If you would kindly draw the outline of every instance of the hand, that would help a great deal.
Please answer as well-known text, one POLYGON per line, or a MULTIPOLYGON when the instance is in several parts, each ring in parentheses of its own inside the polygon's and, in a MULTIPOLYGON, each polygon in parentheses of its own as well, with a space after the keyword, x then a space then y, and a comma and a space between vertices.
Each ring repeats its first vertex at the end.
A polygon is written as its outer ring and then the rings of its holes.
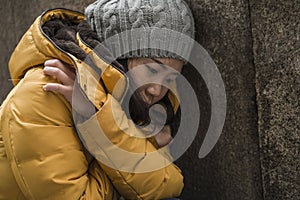
POLYGON ((72 96, 75 78, 76 76, 74 71, 68 65, 57 59, 52 59, 54 60, 47 60, 44 64, 44 74, 47 75, 55 77, 60 83, 49 83, 43 86, 44 91, 55 91, 61 93, 71 104, 72 102, 72 96))
POLYGON ((49 60, 44 63, 44 74, 55 77, 59 83, 48 83, 42 87, 46 91, 53 91, 58 92, 64 96, 69 102, 72 106, 75 111, 80 114, 81 117, 85 117, 81 120, 88 118, 93 115, 96 111, 94 106, 88 99, 83 96, 78 87, 75 87, 75 81, 76 75, 74 70, 69 66, 61 61, 57 59, 52 59, 54 60, 49 60), (73 102, 71 98, 75 98, 73 102))
POLYGON ((160 132, 157 133, 154 137, 159 147, 162 147, 168 145, 172 140, 173 139, 171 135, 171 129, 169 125, 165 125, 160 132))

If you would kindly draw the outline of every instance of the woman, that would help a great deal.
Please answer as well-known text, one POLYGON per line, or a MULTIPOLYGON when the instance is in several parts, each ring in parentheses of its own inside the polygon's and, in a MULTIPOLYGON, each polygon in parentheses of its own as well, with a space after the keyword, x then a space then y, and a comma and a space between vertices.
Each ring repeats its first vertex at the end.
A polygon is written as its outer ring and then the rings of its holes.
MULTIPOLYGON (((124 132, 116 123, 112 113, 111 103, 121 104, 113 109, 123 116, 127 126, 126 131, 144 134, 144 130, 133 124, 147 125, 149 121, 149 115, 140 116, 141 111, 149 109, 151 105, 161 102, 165 105, 171 105, 176 112, 177 106, 174 96, 167 88, 161 85, 164 81, 173 82, 176 75, 163 66, 169 66, 180 73, 183 63, 180 58, 168 53, 155 50, 155 56, 151 50, 145 54, 133 51, 119 57, 120 63, 110 59, 109 53, 103 48, 100 55, 94 54, 92 50, 108 37, 123 30, 123 28, 132 29, 139 26, 150 27, 159 24, 191 36, 193 35, 192 17, 186 5, 179 1, 174 2, 124 1, 101 1, 92 4, 86 9, 87 24, 83 15, 77 12, 63 9, 50 10, 42 14, 33 24, 23 37, 12 55, 9 65, 12 78, 15 86, 1 106, 0 149, 0 170, 1 174, 0 189, 0 199, 117 199, 120 195, 127 199, 161 199, 179 196, 183 187, 183 178, 180 170, 172 163, 156 170, 141 172, 119 170, 115 165, 119 156, 106 156, 111 154, 109 149, 102 148, 100 154, 104 154, 110 163, 105 162, 94 155, 93 149, 89 149, 89 141, 84 141, 86 146, 83 146, 74 127, 71 104, 72 100, 73 83, 76 75, 82 98, 97 111, 91 114, 77 110, 77 115, 83 115, 83 119, 79 125, 82 134, 94 134, 89 129, 99 123, 104 130, 106 136, 114 145, 131 152, 148 154, 169 143, 171 139, 171 130, 170 125, 166 125, 153 137, 132 137, 124 132), (131 75, 135 84, 146 77, 151 77, 159 81, 139 87, 132 100, 131 107, 136 107, 131 111, 132 120, 125 118, 129 115, 122 110, 122 98, 128 94, 126 87, 114 90, 118 81, 125 77, 126 65, 130 71, 142 64, 147 71, 143 70, 131 75), (92 62, 85 62, 87 55, 92 57, 92 62), (164 20, 160 23, 157 17, 159 13, 164 20), (121 19, 122 14, 128 15, 128 20, 121 19), (93 156, 86 152, 87 147, 93 156), (101 73, 101 80, 97 79, 101 73), (58 91, 61 95, 53 91, 58 91)), ((130 160, 129 166, 140 167, 141 161, 130 160)), ((124 86, 129 82, 125 81, 124 86)))

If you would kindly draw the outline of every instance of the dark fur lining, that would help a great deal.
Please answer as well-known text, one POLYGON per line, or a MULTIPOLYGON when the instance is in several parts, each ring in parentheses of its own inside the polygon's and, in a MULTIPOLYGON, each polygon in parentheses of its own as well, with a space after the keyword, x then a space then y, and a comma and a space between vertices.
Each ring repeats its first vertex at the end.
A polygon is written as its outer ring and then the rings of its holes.
POLYGON ((100 41, 98 41, 97 35, 90 27, 86 20, 82 21, 78 24, 69 19, 63 19, 65 20, 57 19, 52 19, 54 20, 47 21, 42 27, 44 33, 59 47, 66 52, 70 53, 76 57, 81 60, 85 59, 87 55, 79 46, 76 37, 76 35, 78 32, 83 42, 92 49, 96 49, 95 53, 104 60, 108 63, 111 64, 119 70, 119 71, 123 72, 127 69, 120 64, 114 60, 107 48, 100 44, 100 41))
POLYGON ((82 60, 84 60, 87 55, 86 54, 79 46, 76 39, 76 34, 78 30, 79 25, 74 23, 70 20, 66 19, 67 20, 54 19, 53 20, 47 21, 42 27, 43 30, 46 35, 59 47, 63 50, 69 53, 82 60))

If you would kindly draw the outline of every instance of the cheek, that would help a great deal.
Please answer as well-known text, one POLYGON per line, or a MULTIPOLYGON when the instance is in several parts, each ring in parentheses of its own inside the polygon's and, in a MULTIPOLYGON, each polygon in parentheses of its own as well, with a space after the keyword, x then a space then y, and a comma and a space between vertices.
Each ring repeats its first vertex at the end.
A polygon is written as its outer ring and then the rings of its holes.
POLYGON ((166 95, 169 89, 168 88, 163 86, 162 89, 162 93, 161 91, 162 95, 161 93, 162 98, 166 95))
POLYGON ((163 87, 161 91, 161 94, 155 98, 155 103, 161 100, 167 93, 169 91, 168 88, 164 87, 163 87))
POLYGON ((146 93, 146 88, 147 87, 144 86, 137 88, 136 92, 137 91, 141 94, 145 95, 146 93))
POLYGON ((145 84, 146 86, 150 81, 151 83, 151 79, 149 79, 149 75, 146 74, 141 71, 140 72, 136 71, 135 73, 131 73, 130 76, 131 81, 133 81, 133 82, 137 88, 145 88, 145 84))

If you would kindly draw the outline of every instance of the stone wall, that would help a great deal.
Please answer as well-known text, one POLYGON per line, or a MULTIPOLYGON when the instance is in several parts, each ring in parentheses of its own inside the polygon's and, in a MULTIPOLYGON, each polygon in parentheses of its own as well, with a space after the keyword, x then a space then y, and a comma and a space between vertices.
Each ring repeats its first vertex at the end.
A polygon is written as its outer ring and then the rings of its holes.
POLYGON ((269 200, 280 199, 300 199, 300 158, 299 154, 300 144, 300 42, 300 1, 274 1, 270 0, 258 1, 250 0, 253 41, 254 59, 256 75, 256 83, 258 114, 258 129, 260 145, 262 174, 263 192, 265 199, 269 200))
MULTIPOLYGON (((178 161, 185 177, 185 189, 180 199, 230 200, 237 199, 249 200, 264 199, 269 200, 285 199, 294 200, 300 197, 299 169, 300 165, 299 151, 300 131, 300 108, 299 103, 300 89, 300 40, 300 2, 296 0, 277 1, 273 0, 186 0, 195 16, 196 28, 196 39, 210 54, 220 70, 225 85, 227 98, 227 114, 224 129, 220 139, 211 153, 203 159, 198 159, 198 154, 205 132, 208 127, 210 116, 210 99, 205 85, 201 77, 195 75, 195 70, 190 67, 185 68, 183 73, 189 78, 200 100, 201 119, 197 137, 189 149, 178 161)), ((6 95, 12 87, 7 68, 8 59, 21 36, 38 15, 45 9, 57 7, 63 7, 83 11, 84 7, 93 1, 73 0, 54 1, 6 0, 0 8, 2 15, 0 19, 1 28, 0 37, 0 103, 4 100, 6 95)))
MULTIPOLYGON (((249 8, 249 2, 240 0, 232 1, 209 0, 207 1, 191 1, 188 2, 195 16, 197 30, 196 39, 210 54, 220 70, 225 85, 227 98, 227 113, 224 130, 217 144, 212 152, 205 158, 201 160, 197 158, 203 135, 206 131, 209 120, 206 116, 210 117, 204 104, 200 109, 202 119, 198 136, 190 148, 179 162, 182 167, 186 180, 186 186, 182 198, 185 199, 226 199, 231 200, 236 199, 253 200, 262 198, 259 152, 259 143, 257 129, 257 114, 255 84, 255 69, 253 61, 252 38, 249 8)), ((203 97, 206 92, 200 80, 201 87, 196 87, 198 96, 203 97)), ((198 86, 197 80, 193 79, 192 83, 198 86)), ((195 74, 191 72, 188 74, 195 74)))

